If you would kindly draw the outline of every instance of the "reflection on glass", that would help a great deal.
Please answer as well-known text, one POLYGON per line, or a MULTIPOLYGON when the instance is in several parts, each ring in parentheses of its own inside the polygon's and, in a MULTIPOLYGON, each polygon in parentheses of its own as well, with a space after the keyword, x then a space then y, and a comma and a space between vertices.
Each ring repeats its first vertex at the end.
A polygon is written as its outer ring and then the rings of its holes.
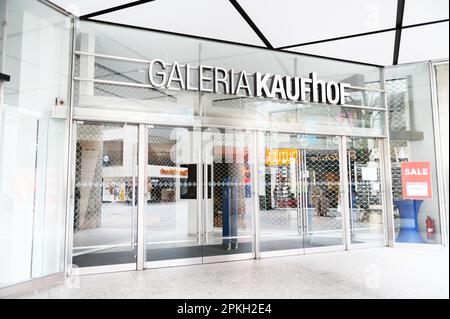
POLYGON ((261 133, 260 138, 261 143, 259 151, 259 189, 260 207, 261 251, 294 250, 300 251, 300 249, 324 246, 342 245, 343 241, 340 196, 339 188, 340 180, 338 139, 333 137, 323 137, 308 135, 261 133))
POLYGON ((368 138, 348 138, 347 147, 347 155, 350 203, 350 234, 352 243, 384 242, 383 215, 383 197, 382 188, 379 140, 368 138))
POLYGON ((389 128, 393 200, 394 208, 395 236, 396 242, 413 243, 441 244, 440 212, 443 208, 439 204, 438 191, 437 168, 434 138, 433 115, 430 83, 429 64, 425 63, 410 65, 398 66, 386 70, 386 86, 389 111, 389 128), (431 186, 428 196, 410 196, 403 189, 404 177, 402 173, 402 163, 411 163, 408 165, 422 165, 416 163, 425 163, 430 166, 431 186))
POLYGON ((205 201, 204 201, 206 241, 204 247, 204 257, 210 256, 245 253, 252 253, 252 240, 253 206, 251 191, 252 186, 251 165, 252 161, 251 134, 245 131, 208 129, 202 132, 203 151, 202 149, 203 161, 208 171, 204 171, 205 180, 204 187, 205 201))
POLYGON ((148 155, 147 178, 147 187, 145 191, 146 209, 146 237, 147 261, 156 261, 202 257, 202 250, 200 245, 197 190, 197 162, 193 146, 198 145, 198 134, 191 129, 172 127, 154 127, 148 129, 148 155))
POLYGON ((137 140, 138 126, 132 125, 102 124, 86 123, 77 125, 76 155, 75 164, 74 213, 73 244, 73 264, 79 267, 87 267, 134 263, 136 259, 136 242, 137 186, 137 140))

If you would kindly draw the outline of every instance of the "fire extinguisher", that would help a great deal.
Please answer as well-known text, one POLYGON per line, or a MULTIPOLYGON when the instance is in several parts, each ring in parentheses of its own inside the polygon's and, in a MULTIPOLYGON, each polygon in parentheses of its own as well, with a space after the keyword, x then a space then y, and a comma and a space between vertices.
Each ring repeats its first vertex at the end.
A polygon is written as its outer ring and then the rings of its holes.
POLYGON ((427 238, 428 240, 432 240, 434 236, 435 229, 434 225, 435 227, 434 219, 433 219, 429 216, 428 215, 425 221, 426 227, 427 238))

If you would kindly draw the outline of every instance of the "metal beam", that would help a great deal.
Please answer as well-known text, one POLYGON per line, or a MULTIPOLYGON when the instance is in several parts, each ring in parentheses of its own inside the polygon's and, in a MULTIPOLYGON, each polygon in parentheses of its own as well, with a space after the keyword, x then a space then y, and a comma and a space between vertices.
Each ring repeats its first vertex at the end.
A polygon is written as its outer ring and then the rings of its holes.
POLYGON ((140 1, 136 1, 113 7, 86 14, 79 17, 81 20, 85 20, 96 16, 105 14, 121 10, 139 5, 154 1, 155 0, 138 0, 140 1))
POLYGON ((10 75, 2 73, 0 73, 0 81, 2 81, 6 82, 10 81, 10 75))
POLYGON ((401 36, 403 20, 405 3, 405 0, 398 0, 397 5, 397 6, 396 29, 394 47, 393 60, 393 65, 399 64, 398 63, 399 54, 400 46, 401 36))
POLYGON ((229 1, 244 19, 257 35, 266 46, 268 48, 273 49, 273 47, 271 44, 248 15, 247 14, 244 9, 240 6, 237 0, 229 0, 229 1))

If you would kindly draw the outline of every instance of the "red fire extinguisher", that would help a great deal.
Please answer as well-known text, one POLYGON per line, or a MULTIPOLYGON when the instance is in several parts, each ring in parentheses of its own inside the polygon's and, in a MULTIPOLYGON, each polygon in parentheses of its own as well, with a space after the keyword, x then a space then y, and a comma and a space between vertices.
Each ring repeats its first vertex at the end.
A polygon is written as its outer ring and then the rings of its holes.
POLYGON ((426 227, 427 239, 429 240, 433 240, 435 229, 435 224, 434 219, 433 219, 429 216, 428 215, 425 221, 426 227))

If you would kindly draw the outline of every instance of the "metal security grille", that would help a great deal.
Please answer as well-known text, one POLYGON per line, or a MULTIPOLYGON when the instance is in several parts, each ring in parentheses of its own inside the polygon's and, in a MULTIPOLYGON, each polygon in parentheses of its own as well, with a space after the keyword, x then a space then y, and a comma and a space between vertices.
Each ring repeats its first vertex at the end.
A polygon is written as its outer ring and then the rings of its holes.
POLYGON ((308 232, 321 232, 341 230, 342 224, 340 206, 340 160, 338 150, 321 150, 301 149, 299 153, 303 154, 302 159, 306 165, 299 164, 306 172, 302 173, 305 187, 301 192, 306 193, 306 223, 308 232))
POLYGON ((370 242, 383 240, 382 217, 383 205, 383 196, 381 182, 381 166, 379 156, 379 142, 377 139, 365 138, 349 138, 347 145, 348 151, 347 155, 348 159, 348 172, 350 200, 350 225, 351 239, 353 243, 370 242))
MULTIPOLYGON (((408 160, 408 152, 409 144, 407 135, 411 130, 410 120, 409 99, 408 79, 403 78, 386 81, 387 93, 387 97, 389 108, 390 143, 391 159, 392 189, 393 201, 402 199, 401 162, 408 160)), ((398 231, 400 224, 400 218, 395 218, 394 221, 396 231, 398 231)), ((394 210, 394 217, 398 217, 398 212, 394 210)))
POLYGON ((250 213, 246 207, 246 198, 251 197, 250 188, 250 180, 249 151, 250 135, 244 132, 238 131, 234 131, 231 133, 213 133, 211 137, 213 146, 212 153, 213 157, 212 170, 212 181, 211 178, 211 173, 208 173, 208 188, 212 188, 213 196, 213 205, 214 227, 223 227, 224 212, 224 190, 228 187, 233 191, 232 198, 236 198, 237 203, 238 223, 238 228, 246 228, 252 225, 247 225, 250 213))
POLYGON ((337 140, 333 138, 326 138, 311 136, 276 134, 267 134, 266 139, 266 151, 275 154, 289 152, 288 159, 283 154, 283 160, 278 164, 280 157, 274 162, 266 157, 265 176, 261 176, 265 183, 265 194, 260 200, 261 218, 260 223, 267 233, 277 233, 282 236, 296 233, 303 234, 302 223, 306 228, 305 236, 309 239, 308 245, 315 243, 319 245, 342 244, 342 216, 340 198, 340 161, 337 140))
POLYGON ((402 188, 400 163, 403 161, 408 160, 408 141, 398 136, 400 132, 406 132, 410 130, 409 98, 408 91, 408 83, 407 79, 397 79, 395 80, 390 80, 386 82, 387 90, 387 96, 389 108, 389 122, 391 138, 390 142, 392 163, 391 167, 392 175, 392 184, 393 200, 402 199, 402 188))
MULTIPOLYGON (((176 129, 168 127, 156 127, 148 129, 148 164, 160 167, 173 167, 177 166, 176 152, 173 152, 173 148, 177 143, 176 129)), ((182 188, 186 186, 187 181, 181 180, 174 177, 168 177, 154 176, 150 173, 147 180, 147 186, 149 194, 149 201, 152 203, 159 203, 176 202, 176 189, 177 185, 182 188)))
POLYGON ((132 162, 136 163, 134 156, 135 152, 132 148, 128 150, 130 154, 124 154, 123 147, 123 142, 134 144, 136 131, 126 131, 122 125, 80 124, 77 129, 75 169, 74 230, 73 243, 74 249, 103 245, 132 244, 133 207, 136 203, 132 201, 137 192, 137 185, 133 183, 134 177, 132 162))

